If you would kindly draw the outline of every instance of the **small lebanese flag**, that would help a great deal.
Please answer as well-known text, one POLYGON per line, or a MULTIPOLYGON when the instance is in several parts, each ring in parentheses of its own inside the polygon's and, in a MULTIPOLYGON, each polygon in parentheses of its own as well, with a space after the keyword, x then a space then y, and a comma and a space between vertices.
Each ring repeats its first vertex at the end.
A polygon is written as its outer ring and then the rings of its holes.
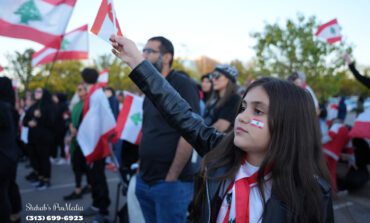
POLYGON ((91 29, 91 32, 98 36, 109 43, 110 43, 109 39, 111 35, 116 34, 114 35, 122 36, 122 34, 116 15, 113 5, 113 0, 102 0, 102 2, 97 15, 95 19, 94 23, 91 29))
POLYGON ((349 134, 351 138, 359 138, 370 139, 370 108, 367 108, 366 110, 357 117, 351 130, 349 134))
POLYGON ((109 74, 108 69, 106 69, 102 71, 99 74, 99 76, 97 82, 100 83, 104 84, 102 85, 107 85, 108 83, 109 78, 109 74))
POLYGON ((142 126, 143 112, 142 107, 144 98, 125 91, 124 93, 125 97, 122 108, 119 114, 117 122, 116 131, 116 137, 114 141, 117 141, 119 136, 119 138, 138 145, 140 142, 142 133, 141 132, 142 126))
POLYGON ((0 0, 0 35, 15 38, 26 39, 37 42, 44 45, 49 45, 49 47, 58 48, 60 47, 62 36, 65 32, 67 26, 77 0, 0 0))
POLYGON ((264 127, 264 123, 261 121, 257 119, 252 119, 250 123, 252 125, 261 129, 264 127))
POLYGON ((59 60, 79 60, 88 58, 88 25, 83 26, 78 28, 70 32, 65 34, 62 41, 61 47, 59 50, 49 47, 48 46, 37 52, 32 55, 32 67, 40 65, 45 64, 59 60))
POLYGON ((77 134, 77 139, 83 153, 88 163, 91 163, 95 161, 103 158, 110 155, 109 142, 111 136, 114 135, 115 131, 116 122, 107 98, 104 93, 101 86, 99 84, 95 84, 90 90, 85 101, 83 112, 83 118, 77 134))
POLYGON ((4 69, 0 64, 0 71, 1 73, 4 69))
POLYGON ((327 110, 328 114, 327 116, 327 120, 333 120, 337 118, 338 114, 338 101, 334 102, 328 105, 328 109, 327 110))
POLYGON ((317 36, 323 38, 330 44, 332 44, 338 41, 341 41, 342 36, 341 36, 339 24, 338 25, 337 19, 334 19, 329 22, 320 26, 315 34, 317 36))

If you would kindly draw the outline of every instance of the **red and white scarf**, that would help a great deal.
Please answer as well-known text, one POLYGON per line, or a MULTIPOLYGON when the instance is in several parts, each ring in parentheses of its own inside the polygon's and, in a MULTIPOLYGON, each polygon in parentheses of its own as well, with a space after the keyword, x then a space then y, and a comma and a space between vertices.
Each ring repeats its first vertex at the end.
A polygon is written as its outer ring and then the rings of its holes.
MULTIPOLYGON (((262 199, 259 194, 257 186, 258 167, 255 167, 245 162, 240 168, 236 176, 236 180, 230 184, 224 196, 222 204, 217 217, 217 223, 247 223, 258 222, 262 213, 263 203, 262 199), (254 213, 250 213, 250 208, 252 208, 254 213)), ((267 200, 269 198, 271 190, 271 181, 268 181, 265 186, 265 190, 264 192, 267 200)))

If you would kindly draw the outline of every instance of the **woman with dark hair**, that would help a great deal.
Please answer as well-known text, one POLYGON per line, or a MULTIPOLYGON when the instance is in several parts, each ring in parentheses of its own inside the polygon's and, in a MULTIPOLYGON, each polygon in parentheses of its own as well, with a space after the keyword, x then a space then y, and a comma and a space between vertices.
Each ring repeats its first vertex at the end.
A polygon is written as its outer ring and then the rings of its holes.
POLYGON ((68 106, 67 97, 65 94, 61 93, 57 93, 52 96, 53 101, 55 104, 55 109, 56 115, 55 113, 54 136, 54 144, 52 149, 51 156, 54 160, 59 157, 58 156, 58 150, 60 150, 60 159, 55 163, 60 164, 64 164, 68 161, 66 159, 65 148, 65 144, 64 140, 67 132, 68 130, 69 118, 70 114, 68 106))
POLYGON ((211 73, 206 74, 202 75, 201 80, 201 90, 203 94, 203 95, 202 99, 204 103, 207 103, 210 98, 211 95, 213 90, 213 85, 211 75, 211 73))
POLYGON ((233 122, 235 118, 238 106, 240 102, 241 97, 237 93, 237 88, 236 79, 238 75, 238 71, 232 66, 228 65, 217 65, 214 70, 211 76, 213 85, 213 91, 211 97, 208 101, 206 105, 205 113, 203 116, 206 124, 214 127, 221 132, 225 132, 231 129, 233 122))
POLYGON ((55 118, 54 119, 55 109, 54 104, 52 100, 52 97, 48 90, 39 88, 37 88, 34 93, 35 102, 30 108, 27 112, 23 121, 23 125, 29 127, 29 131, 28 140, 32 148, 30 152, 32 153, 31 162, 32 166, 34 170, 34 174, 33 183, 35 183, 38 190, 43 190, 49 187, 50 185, 51 166, 49 157, 53 146, 54 140, 54 136, 53 134, 55 118))
POLYGON ((192 220, 198 222, 245 222, 333 222, 333 211, 328 173, 324 160, 320 140, 320 133, 313 100, 307 92, 291 83, 273 78, 262 78, 249 86, 243 98, 235 124, 234 130, 227 134, 223 134, 212 127, 205 125, 203 119, 191 111, 190 107, 160 75, 151 64, 143 59, 134 42, 124 37, 111 36, 113 53, 134 69, 129 76, 133 81, 155 105, 169 123, 177 129, 183 136, 204 158, 195 191, 194 206, 192 210, 192 220))
POLYGON ((21 201, 19 190, 16 180, 17 164, 20 152, 16 142, 17 136, 19 115, 15 109, 15 93, 12 87, 12 83, 10 79, 6 77, 0 77, 0 222, 15 222, 20 221, 21 201))

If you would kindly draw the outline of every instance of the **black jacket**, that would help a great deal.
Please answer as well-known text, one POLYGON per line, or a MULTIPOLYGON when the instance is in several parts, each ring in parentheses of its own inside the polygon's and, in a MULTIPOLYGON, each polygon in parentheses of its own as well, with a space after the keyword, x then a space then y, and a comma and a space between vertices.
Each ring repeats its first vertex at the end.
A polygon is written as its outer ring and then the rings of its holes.
POLYGON ((353 63, 349 64, 349 68, 353 74, 356 79, 368 88, 370 88, 370 78, 369 78, 365 76, 360 74, 358 70, 356 69, 354 61, 353 63))
MULTIPOLYGON (((203 120, 200 116, 193 112, 188 104, 168 83, 156 70, 149 62, 144 61, 132 71, 129 76, 153 103, 169 123, 180 132, 185 139, 194 147, 201 156, 203 156, 218 144, 222 139, 224 134, 217 131, 215 128, 205 125, 203 120)), ((203 199, 203 205, 201 210, 194 210, 200 213, 193 221, 198 222, 212 222, 211 216, 218 212, 220 203, 217 199, 219 188, 226 182, 213 180, 209 180, 205 183, 206 187, 206 195, 203 199)), ((287 218, 289 212, 284 203, 275 196, 272 188, 272 193, 270 198, 267 202, 262 222, 271 222, 278 223, 289 222, 287 218)), ((326 222, 334 222, 331 195, 330 185, 321 179, 317 179, 323 191, 323 199, 326 211, 326 222)), ((224 173, 228 167, 217 169, 216 175, 224 173)))
POLYGON ((39 145, 51 145, 54 143, 55 117, 55 110, 52 104, 45 106, 40 106, 40 102, 37 102, 31 106, 26 112, 25 116, 23 120, 23 125, 29 128, 28 122, 34 119, 37 123, 36 126, 29 129, 28 139, 29 143, 39 145), (37 109, 41 109, 41 117, 35 117, 33 112, 37 109))

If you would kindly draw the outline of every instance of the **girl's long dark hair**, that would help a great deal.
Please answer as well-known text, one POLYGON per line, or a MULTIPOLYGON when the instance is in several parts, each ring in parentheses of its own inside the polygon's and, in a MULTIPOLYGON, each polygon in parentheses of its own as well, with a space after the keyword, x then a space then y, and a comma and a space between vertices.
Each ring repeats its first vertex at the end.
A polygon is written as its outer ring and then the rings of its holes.
MULTIPOLYGON (((213 90, 209 99, 207 102, 207 106, 210 106, 211 104, 216 102, 216 108, 220 108, 221 107, 229 100, 231 95, 235 94, 237 91, 237 87, 236 83, 235 83, 230 80, 228 80, 228 83, 226 87, 225 93, 222 98, 219 95, 219 91, 213 89, 213 90)), ((213 84, 212 85, 213 87, 213 84)))
MULTIPOLYGON (((272 181, 272 193, 288 207, 293 222, 323 222, 325 216, 322 199, 323 193, 319 184, 315 178, 318 176, 329 182, 328 172, 323 157, 320 138, 320 133, 314 103, 309 93, 293 84, 286 81, 273 78, 262 78, 251 84, 247 89, 244 96, 253 88, 260 86, 266 91, 270 101, 268 115, 268 122, 271 138, 266 155, 259 169, 258 186, 259 190, 265 204, 266 200, 263 192, 264 174, 268 166, 271 171, 272 181)), ((233 180, 240 166, 244 153, 241 149, 237 148, 233 143, 234 133, 232 132, 225 136, 221 143, 204 157, 201 168, 200 174, 203 184, 205 183, 204 179, 215 180, 233 180), (222 167, 227 167, 228 171, 223 176, 210 177, 214 171, 222 167)), ((205 191, 200 189, 195 195, 194 206, 198 208, 205 191)))

